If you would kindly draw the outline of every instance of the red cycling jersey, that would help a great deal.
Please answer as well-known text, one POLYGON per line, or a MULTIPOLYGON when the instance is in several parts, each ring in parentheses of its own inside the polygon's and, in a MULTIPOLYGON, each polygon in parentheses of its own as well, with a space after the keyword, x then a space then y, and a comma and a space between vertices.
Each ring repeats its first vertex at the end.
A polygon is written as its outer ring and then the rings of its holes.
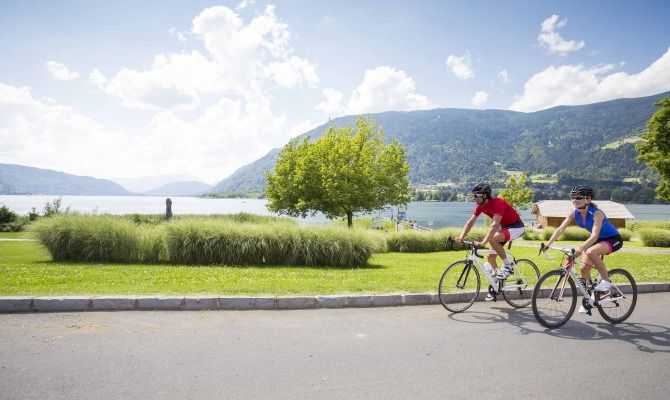
POLYGON ((492 198, 483 205, 477 205, 474 211, 473 215, 478 217, 482 212, 492 218, 496 215, 501 215, 502 217, 500 225, 504 228, 514 224, 520 221, 520 217, 513 207, 504 200, 500 198, 492 198))

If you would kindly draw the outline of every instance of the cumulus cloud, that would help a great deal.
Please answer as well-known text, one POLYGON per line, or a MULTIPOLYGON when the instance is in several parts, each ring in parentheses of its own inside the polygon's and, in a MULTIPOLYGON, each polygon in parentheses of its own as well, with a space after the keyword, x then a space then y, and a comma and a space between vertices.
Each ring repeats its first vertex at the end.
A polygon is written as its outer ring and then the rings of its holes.
POLYGON ((242 1, 234 8, 238 11, 240 11, 254 4, 255 4, 255 0, 244 0, 242 1))
POLYGON ((477 91, 471 99, 471 103, 475 106, 479 107, 487 103, 488 99, 488 93, 484 91, 477 91))
POLYGON ((222 6, 214 6, 204 10, 193 19, 190 35, 204 45, 205 53, 193 49, 190 53, 157 54, 150 69, 146 70, 123 68, 108 80, 104 88, 104 92, 120 98, 125 106, 149 110, 192 110, 200 105, 202 95, 213 94, 244 97, 257 95, 259 91, 267 90, 267 84, 272 83, 287 88, 317 87, 319 83, 315 65, 308 59, 295 55, 291 45, 291 35, 289 27, 276 16, 274 6, 268 6, 247 23, 232 9, 222 6))
POLYGON ((54 61, 48 61, 46 64, 46 68, 55 79, 64 81, 77 79, 80 76, 78 72, 70 71, 67 66, 61 63, 54 61))
POLYGON ((474 77, 474 71, 471 67, 471 58, 469 52, 466 52, 463 56, 449 55, 446 61, 447 66, 451 70, 454 75, 460 79, 466 80, 474 77))
POLYGON ((510 109, 518 111, 535 111, 559 105, 578 105, 604 101, 625 97, 640 97, 656 94, 670 90, 670 48, 663 55, 644 70, 636 74, 630 74, 622 71, 613 72, 617 68, 613 65, 601 65, 589 68, 581 64, 577 65, 551 66, 531 77, 524 85, 524 93, 516 98, 510 109))
POLYGON ((363 81, 354 91, 345 110, 345 114, 357 114, 390 111, 424 109, 434 107, 427 97, 416 93, 415 81, 403 71, 387 66, 382 66, 365 71, 363 81))
POLYGON ((541 46, 545 47, 552 53, 564 56, 571 52, 581 49, 585 46, 585 42, 572 40, 568 41, 562 38, 557 31, 560 27, 561 28, 567 25, 567 19, 559 20, 559 15, 553 15, 541 23, 541 30, 537 39, 541 46))

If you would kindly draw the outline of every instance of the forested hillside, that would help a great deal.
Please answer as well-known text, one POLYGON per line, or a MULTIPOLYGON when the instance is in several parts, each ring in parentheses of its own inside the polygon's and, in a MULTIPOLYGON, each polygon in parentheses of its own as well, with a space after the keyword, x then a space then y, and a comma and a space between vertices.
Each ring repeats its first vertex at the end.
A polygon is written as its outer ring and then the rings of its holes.
MULTIPOLYGON (((654 103, 663 97, 670 96, 670 92, 644 98, 622 99, 582 106, 563 106, 532 113, 524 113, 500 110, 441 109, 406 112, 388 112, 368 115, 382 127, 387 140, 397 139, 405 146, 410 167, 410 179, 413 185, 443 184, 464 187, 478 181, 504 182, 508 171, 522 171, 532 177, 538 174, 546 174, 555 184, 559 179, 570 178, 604 181, 645 183, 654 181, 655 175, 641 164, 635 163, 634 141, 645 130, 647 121, 656 110, 654 103)), ((214 188, 212 192, 262 192, 265 184, 264 171, 272 168, 279 150, 274 150, 263 158, 242 168, 214 188)), ((350 124, 359 116, 347 116, 330 121, 336 126, 350 124)), ((325 131, 327 124, 304 134, 315 138, 325 131)))

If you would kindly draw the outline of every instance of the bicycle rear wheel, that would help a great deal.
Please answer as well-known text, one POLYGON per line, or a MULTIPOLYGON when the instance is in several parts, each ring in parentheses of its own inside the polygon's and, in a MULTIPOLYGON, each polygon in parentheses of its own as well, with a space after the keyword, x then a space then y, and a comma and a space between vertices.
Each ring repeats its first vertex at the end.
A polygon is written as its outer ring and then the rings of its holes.
POLYGON ((448 311, 456 313, 464 311, 472 305, 478 296, 480 289, 480 277, 479 272, 471 261, 458 261, 446 268, 440 279, 438 287, 438 295, 441 303, 448 311))
POLYGON ((551 329, 558 328, 567 322, 575 311, 577 300, 577 293, 574 281, 564 269, 550 271, 543 275, 539 280, 533 291, 532 298, 532 305, 533 313, 538 321, 544 326, 551 329), (562 296, 560 296, 560 292, 564 288, 562 296))
POLYGON ((526 307, 531 303, 532 293, 540 277, 540 273, 538 268, 532 261, 525 259, 515 260, 514 273, 507 278, 503 287, 502 293, 507 303, 516 308, 526 307))
POLYGON ((637 289, 636 284, 632 276, 625 269, 612 269, 609 273, 610 281, 616 286, 606 293, 596 292, 598 296, 598 303, 597 307, 600 314, 607 321, 614 324, 625 321, 632 313, 636 305, 637 297, 637 289), (605 303, 600 304, 601 300, 605 303))

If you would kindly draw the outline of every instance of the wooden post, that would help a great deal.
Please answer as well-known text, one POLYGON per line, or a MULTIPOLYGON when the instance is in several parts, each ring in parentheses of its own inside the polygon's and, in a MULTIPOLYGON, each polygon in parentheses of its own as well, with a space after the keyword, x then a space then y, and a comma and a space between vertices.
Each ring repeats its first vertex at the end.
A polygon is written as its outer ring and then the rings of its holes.
POLYGON ((166 219, 170 220, 171 219, 173 214, 171 208, 172 202, 170 198, 167 198, 166 201, 166 215, 165 213, 166 219))

